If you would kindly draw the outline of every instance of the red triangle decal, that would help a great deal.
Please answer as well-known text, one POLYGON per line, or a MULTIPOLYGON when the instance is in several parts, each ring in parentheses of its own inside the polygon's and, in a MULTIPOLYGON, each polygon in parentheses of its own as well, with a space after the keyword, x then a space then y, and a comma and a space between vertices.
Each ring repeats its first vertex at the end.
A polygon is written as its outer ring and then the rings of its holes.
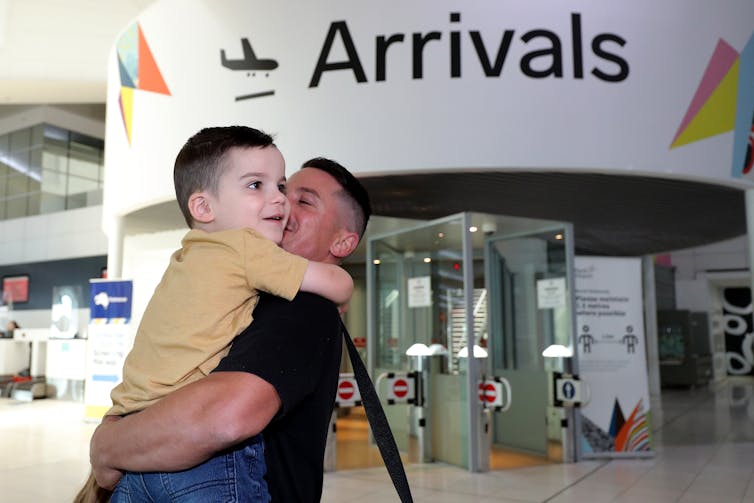
POLYGON ((138 28, 138 89, 169 95, 171 94, 156 63, 147 43, 140 26, 138 28))

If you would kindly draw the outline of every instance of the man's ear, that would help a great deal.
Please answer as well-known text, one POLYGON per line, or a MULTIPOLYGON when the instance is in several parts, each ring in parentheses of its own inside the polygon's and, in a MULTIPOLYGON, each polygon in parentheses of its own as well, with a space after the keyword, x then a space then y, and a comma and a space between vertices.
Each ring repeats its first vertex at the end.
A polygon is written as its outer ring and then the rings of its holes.
POLYGON ((330 252, 332 255, 341 259, 345 258, 351 254, 355 250, 359 243, 359 236, 357 233, 344 230, 338 235, 336 240, 330 245, 330 252))
POLYGON ((210 200, 206 192, 195 192, 189 197, 188 204, 188 208, 193 219, 200 223, 210 223, 215 219, 210 200))

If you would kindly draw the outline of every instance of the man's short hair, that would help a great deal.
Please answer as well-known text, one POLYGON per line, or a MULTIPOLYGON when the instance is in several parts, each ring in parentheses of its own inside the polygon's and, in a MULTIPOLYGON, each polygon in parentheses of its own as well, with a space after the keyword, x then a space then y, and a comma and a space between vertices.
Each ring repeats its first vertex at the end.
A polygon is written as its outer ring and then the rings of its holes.
POLYGON ((355 176, 338 162, 322 157, 317 157, 307 161, 302 164, 302 168, 312 168, 319 169, 331 175, 342 188, 339 194, 341 199, 352 211, 354 218, 349 224, 349 230, 358 233, 360 240, 363 236, 367 224, 372 212, 369 197, 367 191, 355 176))
POLYGON ((180 209, 189 227, 193 227, 193 221, 188 206, 189 197, 194 193, 206 190, 216 195, 219 181, 223 171, 225 158, 231 148, 263 148, 275 146, 271 136, 259 130, 247 126, 205 127, 188 139, 179 152, 175 160, 173 177, 176 196, 180 209))

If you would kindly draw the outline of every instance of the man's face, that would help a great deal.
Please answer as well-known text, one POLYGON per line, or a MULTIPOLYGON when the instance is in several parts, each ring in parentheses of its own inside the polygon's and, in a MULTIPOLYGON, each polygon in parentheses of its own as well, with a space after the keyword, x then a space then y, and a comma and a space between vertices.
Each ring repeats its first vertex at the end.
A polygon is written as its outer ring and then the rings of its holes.
POLYGON ((335 263, 339 260, 330 251, 330 247, 342 231, 338 214, 341 209, 337 194, 342 188, 328 173, 316 168, 303 168, 291 176, 287 184, 287 194, 291 207, 290 216, 282 240, 282 245, 285 250, 315 261, 335 263))
POLYGON ((252 228, 268 239, 280 244, 288 215, 289 206, 283 191, 285 186, 285 164, 282 156, 277 148, 271 146, 263 148, 233 148, 226 155, 224 169, 218 184, 217 194, 207 193, 215 218, 205 229, 215 231, 242 228, 252 228))

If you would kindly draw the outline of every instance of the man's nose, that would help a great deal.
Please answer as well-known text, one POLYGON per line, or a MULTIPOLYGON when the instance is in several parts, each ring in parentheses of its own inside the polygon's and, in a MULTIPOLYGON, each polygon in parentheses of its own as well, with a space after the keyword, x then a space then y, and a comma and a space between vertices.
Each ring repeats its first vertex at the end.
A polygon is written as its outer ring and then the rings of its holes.
POLYGON ((290 210, 288 220, 286 226, 286 231, 295 231, 298 226, 296 216, 296 210, 295 205, 290 205, 290 210))

